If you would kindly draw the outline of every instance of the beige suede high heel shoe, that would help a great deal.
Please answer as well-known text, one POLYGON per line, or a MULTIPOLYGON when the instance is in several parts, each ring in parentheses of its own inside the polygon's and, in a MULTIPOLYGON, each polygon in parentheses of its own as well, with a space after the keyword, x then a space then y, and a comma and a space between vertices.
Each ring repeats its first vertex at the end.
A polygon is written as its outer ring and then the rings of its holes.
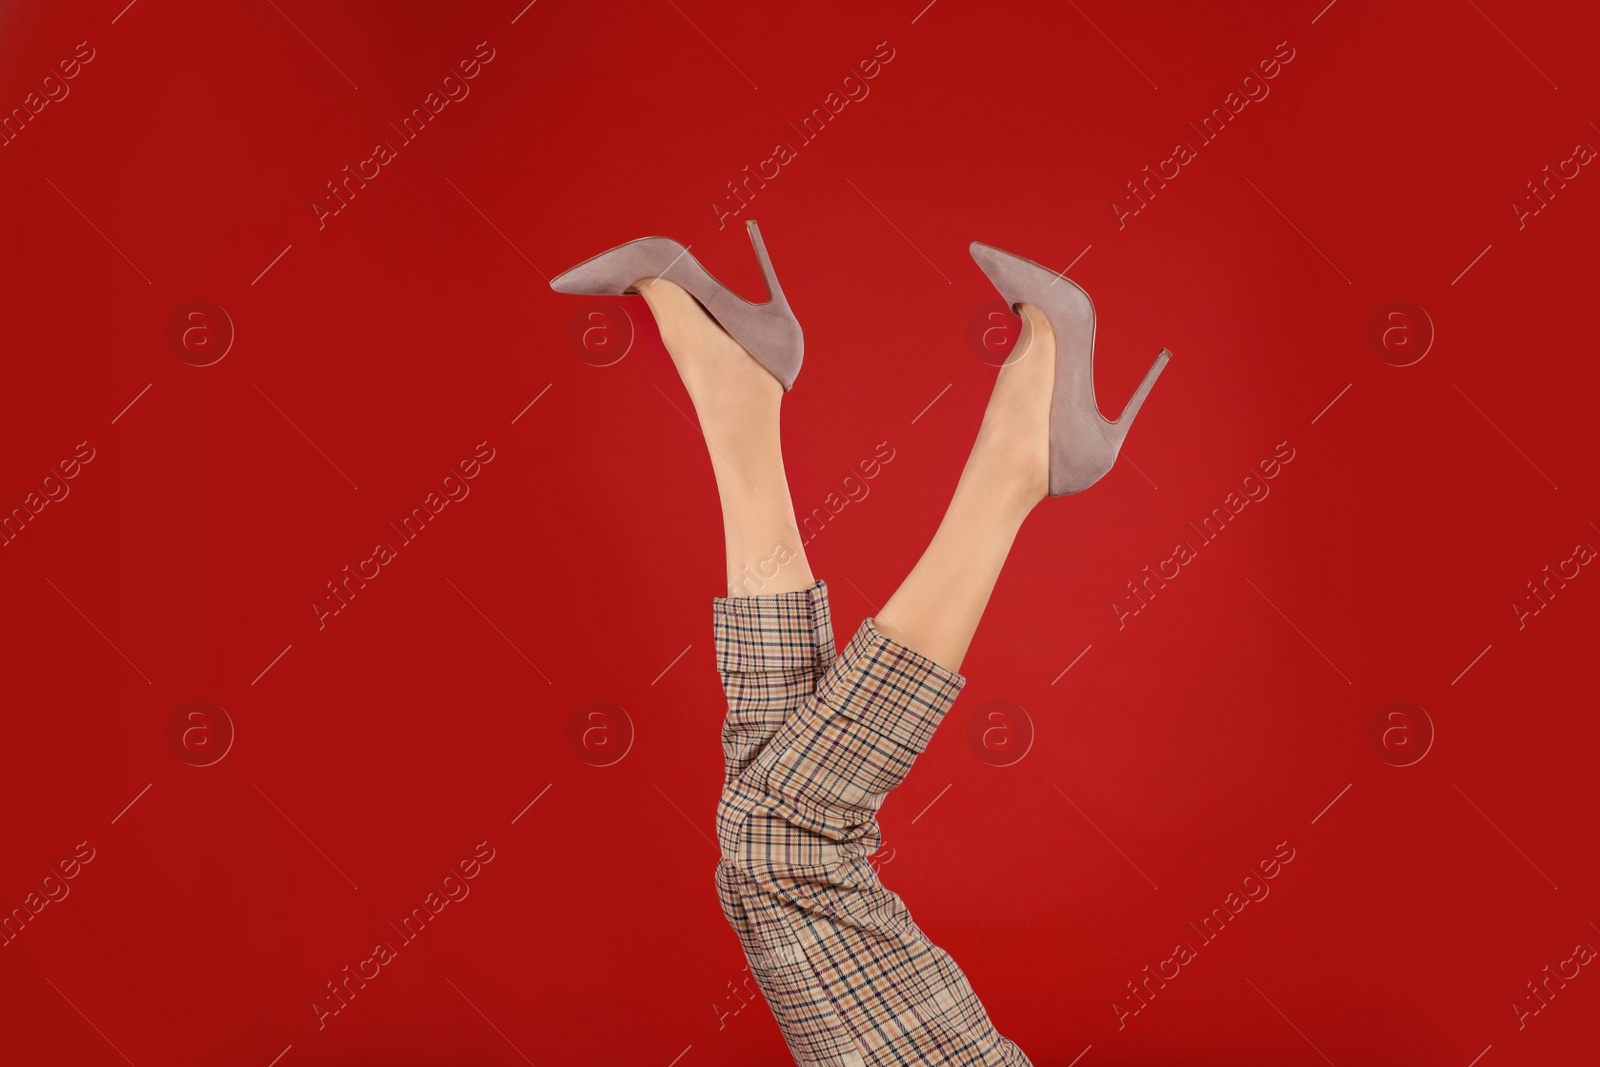
POLYGON ((1054 386, 1050 414, 1049 497, 1081 492, 1105 475, 1112 467, 1131 424, 1171 355, 1164 347, 1116 421, 1108 421, 1099 413, 1093 383, 1094 307, 1087 293, 1062 275, 1032 261, 976 241, 970 245, 971 255, 1014 311, 1024 302, 1039 308, 1049 321, 1056 338, 1054 386))
POLYGON ((745 300, 721 284, 679 242, 667 237, 653 236, 633 240, 588 259, 550 281, 551 289, 563 293, 617 295, 633 292, 634 283, 651 278, 665 278, 687 291, 704 307, 708 314, 788 391, 799 373, 803 356, 803 333, 779 285, 755 220, 747 221, 748 233, 769 292, 768 301, 758 304, 745 300))

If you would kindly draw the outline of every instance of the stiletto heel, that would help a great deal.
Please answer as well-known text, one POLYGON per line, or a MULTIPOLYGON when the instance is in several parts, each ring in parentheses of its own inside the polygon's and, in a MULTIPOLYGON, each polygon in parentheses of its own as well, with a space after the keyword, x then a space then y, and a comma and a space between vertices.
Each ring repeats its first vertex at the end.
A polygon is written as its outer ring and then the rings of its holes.
POLYGON ((970 245, 970 254, 1015 312, 1023 302, 1038 307, 1050 323, 1056 339, 1055 385, 1050 408, 1049 497, 1064 495, 1085 490, 1111 469, 1136 415, 1172 354, 1163 348, 1115 422, 1105 420, 1096 403, 1093 380, 1095 313, 1089 294, 1067 278, 1032 261, 976 241, 970 245))
POLYGON ((803 357, 803 333, 779 284, 755 220, 749 220, 746 228, 769 292, 767 301, 758 305, 744 299, 720 283, 677 240, 658 236, 636 239, 588 259, 550 281, 551 289, 563 293, 617 295, 634 292, 633 285, 643 279, 664 278, 678 285, 693 296, 710 316, 788 391, 799 372, 803 357))
POLYGON ((1163 348, 1117 419, 1112 425, 1114 440, 1119 446, 1159 375, 1171 357, 1170 351, 1163 348))

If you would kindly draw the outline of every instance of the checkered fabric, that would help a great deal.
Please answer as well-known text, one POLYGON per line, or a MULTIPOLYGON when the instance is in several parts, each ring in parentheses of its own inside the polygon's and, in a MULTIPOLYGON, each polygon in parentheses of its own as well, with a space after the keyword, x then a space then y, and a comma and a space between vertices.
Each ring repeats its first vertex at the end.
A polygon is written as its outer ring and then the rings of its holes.
POLYGON ((1015 1043, 999 1034, 957 963, 918 928, 899 896, 882 885, 868 860, 882 841, 875 816, 887 793, 905 779, 966 680, 891 639, 865 620, 837 660, 825 582, 802 591, 713 600, 718 664, 729 706, 722 735, 727 771, 716 820, 721 850, 715 881, 725 914, 742 942, 750 967, 796 1062, 804 1067, 903 1067, 910 1064, 961 1067, 1032 1067, 1015 1043))

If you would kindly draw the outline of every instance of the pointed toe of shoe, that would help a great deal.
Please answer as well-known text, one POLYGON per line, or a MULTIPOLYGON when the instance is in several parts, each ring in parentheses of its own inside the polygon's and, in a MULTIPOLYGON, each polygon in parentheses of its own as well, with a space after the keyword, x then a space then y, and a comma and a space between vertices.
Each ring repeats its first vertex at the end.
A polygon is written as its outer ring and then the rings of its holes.
POLYGON ((968 247, 973 259, 1014 311, 1019 303, 1031 303, 1044 311, 1058 331, 1064 329, 1069 318, 1093 323, 1094 311, 1092 302, 1085 291, 1062 272, 1053 271, 1029 259, 974 240, 968 247))
POLYGON ((652 236, 630 241, 574 266, 548 282, 553 291, 572 294, 620 295, 639 292, 633 287, 643 279, 662 278, 682 288, 699 303, 702 309, 779 380, 785 391, 791 389, 803 357, 803 334, 772 269, 771 262, 753 219, 746 226, 769 293, 767 303, 757 305, 738 296, 715 279, 690 253, 688 247, 668 237, 652 236))
MULTIPOLYGON (((660 237, 646 237, 627 242, 578 264, 550 281, 551 288, 558 292, 591 295, 624 295, 640 279, 660 275, 665 276, 687 253, 686 247, 671 239, 660 237)), ((691 273, 692 268, 685 266, 682 273, 691 273)))
POLYGON ((582 285, 581 266, 564 272, 549 280, 549 287, 556 292, 572 294, 578 294, 586 292, 582 285))
POLYGON ((972 241, 969 245, 969 253, 976 264, 995 286, 1004 300, 1014 311, 1017 300, 1012 290, 1014 289, 1006 261, 1015 258, 997 248, 979 241, 972 241))
POLYGON ((991 266, 998 263, 1008 255, 991 245, 975 240, 969 244, 969 253, 977 264, 987 273, 991 266))
POLYGON ((606 273, 595 269, 589 262, 577 266, 551 279, 549 283, 552 290, 562 293, 586 295, 615 295, 621 292, 606 273))

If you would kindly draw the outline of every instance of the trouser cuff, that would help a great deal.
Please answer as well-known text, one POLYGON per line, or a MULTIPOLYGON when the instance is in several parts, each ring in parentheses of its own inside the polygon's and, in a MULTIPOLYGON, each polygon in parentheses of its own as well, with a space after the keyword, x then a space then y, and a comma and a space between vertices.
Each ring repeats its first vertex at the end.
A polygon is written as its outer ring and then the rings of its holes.
POLYGON ((818 684, 817 699, 848 718, 861 723, 915 753, 921 753, 966 682, 965 677, 942 666, 926 656, 890 638, 869 619, 864 620, 840 656, 839 663, 818 684))
POLYGON ((755 596, 714 598, 713 605, 717 668, 722 675, 825 668, 834 659, 835 647, 826 583, 819 579, 807 589, 755 596))

